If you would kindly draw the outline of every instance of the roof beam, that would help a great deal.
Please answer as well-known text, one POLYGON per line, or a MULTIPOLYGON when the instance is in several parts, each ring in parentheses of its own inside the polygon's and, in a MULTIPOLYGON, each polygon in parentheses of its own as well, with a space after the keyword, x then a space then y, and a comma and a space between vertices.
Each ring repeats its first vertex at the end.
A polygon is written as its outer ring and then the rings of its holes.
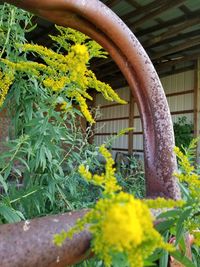
POLYGON ((134 0, 126 0, 126 2, 127 2, 135 8, 140 8, 141 5, 139 4, 137 4, 139 3, 134 0))
POLYGON ((136 32, 137 37, 138 37, 155 32, 166 28, 172 26, 182 23, 185 21, 189 20, 187 19, 199 18, 200 16, 200 9, 196 11, 191 13, 192 14, 184 14, 184 15, 166 22, 160 23, 160 25, 156 25, 140 31, 136 32))
POLYGON ((160 7, 145 15, 141 18, 133 22, 128 26, 134 26, 136 28, 141 25, 148 20, 152 19, 166 11, 172 8, 178 7, 179 6, 184 2, 187 0, 175 0, 177 1, 171 0, 167 0, 169 1, 164 1, 162 5, 160 7))
POLYGON ((149 12, 153 10, 163 4, 163 0, 156 0, 144 6, 141 6, 137 8, 137 9, 126 14, 121 17, 123 19, 121 20, 126 20, 132 18, 132 17, 136 17, 142 14, 142 13, 149 12))
POLYGON ((120 2, 120 0, 108 0, 106 3, 107 6, 112 8, 112 7, 120 2))
MULTIPOLYGON (((176 39, 180 39, 181 38, 181 34, 177 36, 177 34, 186 29, 190 28, 191 26, 198 25, 200 22, 200 17, 196 18, 193 18, 184 22, 181 24, 172 28, 165 30, 167 31, 163 33, 152 38, 148 41, 144 43, 143 42, 143 46, 148 47, 152 47, 153 45, 157 45, 161 43, 166 40, 170 41, 169 40, 171 37, 176 36, 176 39)), ((184 33, 186 34, 182 34, 182 38, 187 38, 189 33, 184 33)), ((190 32, 191 36, 193 32, 197 32, 197 36, 199 33, 199 31, 197 31, 190 32)))
POLYGON ((176 59, 174 59, 163 62, 162 61, 157 63, 154 63, 154 66, 159 69, 164 69, 168 67, 178 65, 178 64, 190 61, 195 61, 199 56, 199 52, 198 54, 194 53, 196 54, 193 54, 185 56, 179 57, 176 59))
POLYGON ((187 41, 176 46, 174 46, 168 49, 166 49, 163 51, 156 53, 152 56, 149 57, 153 60, 169 55, 179 52, 192 47, 196 46, 200 44, 200 37, 196 37, 196 38, 191 39, 187 41))
POLYGON ((166 76, 173 74, 177 74, 183 72, 191 70, 194 70, 195 66, 195 64, 192 65, 176 69, 171 68, 173 69, 160 73, 162 72, 159 72, 159 70, 157 70, 158 73, 160 78, 166 76))

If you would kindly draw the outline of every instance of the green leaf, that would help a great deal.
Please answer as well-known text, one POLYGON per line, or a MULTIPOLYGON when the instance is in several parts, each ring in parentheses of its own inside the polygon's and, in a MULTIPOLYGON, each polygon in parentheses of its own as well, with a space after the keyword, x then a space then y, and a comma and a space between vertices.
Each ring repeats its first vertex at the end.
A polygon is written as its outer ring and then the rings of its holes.
POLYGON ((112 258, 112 266, 115 267, 123 267, 128 266, 128 260, 126 255, 122 253, 113 253, 112 258))
POLYGON ((23 158, 19 157, 17 157, 18 160, 22 162, 22 165, 23 163, 26 167, 29 172, 30 170, 29 165, 27 163, 23 158))
POLYGON ((0 206, 0 213, 5 219, 8 223, 15 223, 21 221, 21 219, 24 219, 23 214, 22 216, 21 212, 17 211, 12 208, 8 206, 3 203, 1 203, 0 206))
POLYGON ((175 210, 171 210, 161 213, 157 218, 157 219, 164 218, 173 218, 178 217, 181 212, 180 210, 176 209, 175 210))
POLYGON ((195 266, 191 260, 182 254, 181 255, 180 251, 177 250, 173 252, 170 252, 170 255, 174 257, 175 259, 186 267, 195 267, 195 266))
POLYGON ((175 219, 168 219, 170 220, 166 220, 162 222, 161 222, 157 225, 156 225, 155 229, 156 227, 157 231, 161 232, 165 232, 165 231, 170 229, 171 226, 175 223, 175 219))
POLYGON ((167 251, 163 251, 163 253, 162 253, 160 258, 159 261, 159 266, 162 267, 167 267, 168 265, 169 253, 167 251))
POLYGON ((144 266, 147 267, 151 267, 158 266, 156 264, 150 261, 144 261, 144 266))
POLYGON ((7 183, 5 181, 2 175, 0 173, 0 183, 2 184, 3 188, 7 194, 8 188, 7 183))
POLYGON ((191 206, 190 208, 188 208, 185 210, 183 212, 177 222, 176 229, 176 241, 175 245, 177 245, 184 232, 184 222, 189 216, 192 210, 191 206))

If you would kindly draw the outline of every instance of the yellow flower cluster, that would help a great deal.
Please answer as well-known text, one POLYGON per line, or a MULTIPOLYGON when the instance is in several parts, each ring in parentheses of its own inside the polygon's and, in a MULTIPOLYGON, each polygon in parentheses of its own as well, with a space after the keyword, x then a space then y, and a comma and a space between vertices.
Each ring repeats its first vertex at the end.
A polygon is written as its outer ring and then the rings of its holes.
POLYGON ((117 181, 115 177, 115 168, 113 168, 114 162, 111 155, 107 149, 106 150, 105 145, 101 145, 99 149, 100 153, 102 154, 106 161, 105 169, 105 173, 100 174, 102 175, 96 175, 98 174, 93 175, 82 165, 79 166, 79 172, 86 180, 95 184, 96 185, 101 186, 104 190, 104 194, 106 195, 110 195, 122 189, 117 183, 117 181))
POLYGON ((123 128, 122 131, 121 129, 117 135, 119 137, 129 132, 134 130, 134 128, 130 127, 128 128, 123 128))
MULTIPOLYGON (((188 230, 194 237, 194 241, 199 247, 200 245, 200 218, 199 214, 200 206, 200 176, 197 171, 196 173, 194 167, 190 162, 188 157, 177 147, 175 147, 174 151, 178 158, 181 169, 181 172, 177 173, 175 173, 175 175, 179 180, 179 181, 187 184, 187 188, 189 189, 191 199, 189 201, 194 201, 191 205, 192 211, 191 216, 185 222, 185 226, 188 230)), ((194 148, 196 144, 198 141, 198 139, 194 139, 191 143, 189 148, 194 148)))
POLYGON ((62 77, 59 78, 61 79, 55 80, 51 78, 47 78, 44 80, 43 81, 43 85, 48 88, 49 88, 53 91, 58 92, 64 89, 65 86, 69 80, 67 77, 62 76, 62 77))
POLYGON ((112 260, 112 255, 116 253, 122 253, 126 255, 130 266, 133 267, 142 267, 144 259, 148 257, 157 247, 163 248, 167 248, 158 232, 153 228, 153 219, 147 206, 142 201, 135 199, 132 195, 121 192, 109 199, 103 199, 98 202, 94 210, 94 216, 93 221, 98 216, 98 223, 91 226, 91 231, 94 237, 94 242, 93 247, 94 253, 104 259, 106 266, 111 266, 112 260))
POLYGON ((88 50, 86 46, 86 45, 77 44, 73 46, 72 45, 71 51, 75 53, 76 55, 81 57, 84 56, 86 64, 89 60, 89 55, 88 50))
POLYGON ((64 112, 66 112, 72 110, 72 108, 71 104, 70 104, 65 101, 63 101, 60 106, 60 110, 64 112))
POLYGON ((185 203, 185 201, 181 200, 166 199, 158 197, 159 198, 153 199, 144 199, 143 202, 151 209, 170 208, 179 207, 182 207, 185 203))
POLYGON ((178 173, 175 173, 175 175, 180 181, 181 182, 186 182, 190 191, 192 197, 200 200, 200 176, 196 173, 194 171, 194 167, 190 162, 186 155, 183 154, 178 147, 175 147, 174 150, 179 160, 179 163, 182 169, 182 172, 178 173))
POLYGON ((14 80, 14 76, 13 72, 9 71, 4 74, 1 70, 0 73, 0 108, 3 105, 4 101, 9 89, 11 84, 12 84, 14 80))
POLYGON ((74 234, 83 230, 85 225, 89 225, 89 231, 93 234, 92 245, 92 250, 98 257, 102 259, 107 267, 111 266, 114 259, 115 255, 123 255, 126 259, 125 266, 136 267, 144 267, 144 261, 157 248, 161 248, 170 251, 174 250, 173 246, 164 242, 161 235, 154 229, 153 222, 154 218, 151 213, 150 208, 167 208, 183 206, 184 202, 180 201, 168 200, 160 198, 153 200, 143 200, 135 199, 134 196, 127 193, 122 192, 120 187, 117 183, 115 176, 114 161, 111 155, 104 145, 102 145, 99 150, 106 160, 105 173, 98 175, 92 175, 90 171, 82 164, 79 168, 79 173, 88 181, 100 186, 104 188, 103 196, 87 214, 82 219, 78 221, 74 227, 67 232, 63 231, 61 233, 54 236, 54 243, 61 246, 66 238, 72 238, 74 234))
POLYGON ((89 123, 95 123, 89 111, 86 101, 88 99, 92 100, 92 97, 87 92, 88 88, 93 88, 102 93, 107 100, 116 101, 122 104, 127 103, 118 96, 110 86, 102 82, 98 81, 94 73, 88 69, 89 60, 94 56, 101 57, 105 57, 106 53, 102 51, 102 47, 95 42, 91 40, 85 35, 74 30, 56 26, 60 33, 58 37, 49 36, 55 41, 59 43, 63 48, 67 50, 67 54, 65 55, 56 52, 43 46, 31 44, 25 44, 18 47, 24 52, 30 52, 37 53, 42 59, 46 63, 42 64, 35 62, 27 61, 15 62, 11 62, 8 60, 2 60, 5 64, 14 70, 26 73, 30 75, 34 75, 44 86, 63 98, 68 97, 70 101, 73 97, 79 103, 81 112, 89 123), (70 40, 71 44, 66 42, 66 40, 70 40))
POLYGON ((46 66, 43 64, 35 62, 27 62, 23 61, 16 63, 10 61, 6 59, 1 59, 1 63, 2 62, 6 65, 11 69, 14 71, 24 72, 28 74, 33 75, 37 77, 40 77, 40 73, 46 70, 46 66))
POLYGON ((95 75, 92 71, 88 71, 87 76, 88 74, 88 79, 89 83, 88 86, 95 89, 99 92, 101 92, 105 99, 109 100, 110 101, 115 101, 121 104, 127 104, 127 102, 126 101, 121 99, 118 95, 109 85, 102 82, 98 80, 97 79, 95 75))
POLYGON ((82 96, 81 95, 81 94, 76 91, 72 92, 71 92, 66 95, 69 96, 70 96, 75 98, 79 105, 82 113, 88 122, 92 123, 91 124, 95 123, 94 119, 92 117, 91 113, 89 111, 88 107, 86 103, 86 99, 82 96))
POLYGON ((60 234, 54 236, 54 241, 57 245, 61 245, 64 240, 68 237, 72 237, 74 233, 83 229, 84 225, 89 224, 89 230, 93 236, 93 244, 92 249, 95 254, 104 260, 105 266, 111 266, 113 254, 125 254, 130 267, 143 267, 144 260, 157 248, 163 248, 169 250, 173 250, 173 248, 167 244, 164 243, 160 234, 153 228, 153 218, 147 206, 140 200, 136 199, 128 193, 121 192, 118 194, 114 195, 110 198, 100 199, 92 210, 88 212, 82 220, 78 221, 77 225, 67 233, 63 232, 60 234))

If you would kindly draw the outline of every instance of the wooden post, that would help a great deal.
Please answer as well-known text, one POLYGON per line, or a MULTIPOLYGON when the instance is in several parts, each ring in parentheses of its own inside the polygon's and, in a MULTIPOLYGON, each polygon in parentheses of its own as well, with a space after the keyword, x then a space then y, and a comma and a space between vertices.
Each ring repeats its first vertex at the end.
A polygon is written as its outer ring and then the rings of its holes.
MULTIPOLYGON (((130 128, 134 127, 134 100, 132 95, 130 91, 129 104, 129 128, 130 128)), ((128 152, 131 156, 133 153, 133 131, 129 131, 128 136, 128 152)))
MULTIPOLYGON (((196 137, 200 136, 200 58, 198 58, 197 61, 195 73, 195 84, 194 101, 194 136, 196 137)), ((200 163, 200 141, 199 144, 197 148, 197 163, 200 163)))

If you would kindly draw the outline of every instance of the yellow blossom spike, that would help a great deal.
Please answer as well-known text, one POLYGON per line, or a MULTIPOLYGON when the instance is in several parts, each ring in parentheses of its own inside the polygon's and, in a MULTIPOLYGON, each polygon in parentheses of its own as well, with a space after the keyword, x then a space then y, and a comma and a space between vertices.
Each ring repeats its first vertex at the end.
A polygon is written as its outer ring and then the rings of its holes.
POLYGON ((4 102, 9 89, 12 84, 14 80, 14 76, 13 72, 9 71, 7 71, 4 75, 0 70, 0 107, 2 106, 4 102))
POLYGON ((142 200, 149 208, 154 209, 166 208, 181 207, 185 204, 185 201, 181 200, 166 199, 159 197, 155 199, 146 199, 142 200))

